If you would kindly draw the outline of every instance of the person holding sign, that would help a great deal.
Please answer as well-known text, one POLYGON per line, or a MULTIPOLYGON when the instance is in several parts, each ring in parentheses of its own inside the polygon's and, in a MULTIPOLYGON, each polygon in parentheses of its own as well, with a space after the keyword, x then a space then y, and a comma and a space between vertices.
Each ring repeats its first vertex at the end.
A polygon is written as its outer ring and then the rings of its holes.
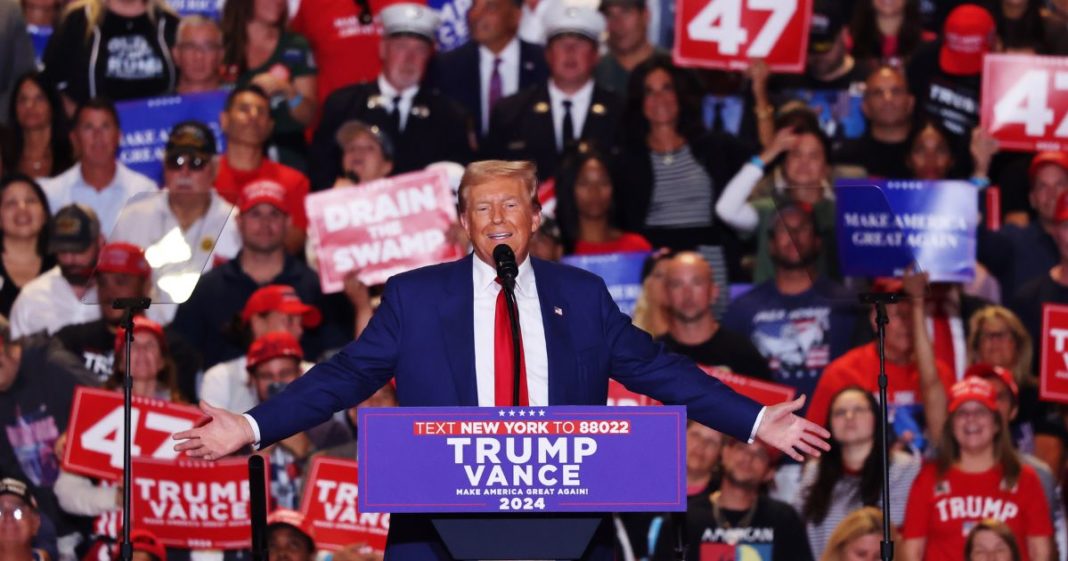
POLYGON ((342 151, 342 172, 335 182, 334 187, 350 186, 387 177, 392 173, 394 166, 394 144, 386 131, 374 125, 368 125, 358 120, 350 120, 341 126, 336 133, 337 144, 342 151))
MULTIPOLYGON (((530 238, 540 224, 535 168, 530 162, 483 161, 469 165, 459 188, 460 219, 474 245, 474 253, 460 260, 396 275, 386 283, 382 303, 361 337, 287 386, 286 390, 243 415, 201 404, 212 421, 202 427, 175 434, 176 448, 198 458, 219 459, 249 444, 264 447, 328 420, 334 413, 363 401, 394 377, 400 406, 460 405, 489 407, 511 405, 512 366, 502 361, 498 373, 492 348, 511 357, 503 339, 495 345, 495 325, 505 327, 506 316, 495 311, 504 294, 496 280, 493 253, 502 244, 516 255, 519 320, 524 348, 520 402, 531 406, 605 404, 610 374, 629 388, 667 403, 687 404, 691 418, 743 440, 761 440, 799 460, 827 449, 827 431, 794 415, 805 400, 800 399, 764 408, 735 392, 682 357, 665 352, 619 312, 603 282, 591 273, 528 257, 530 238)), ((402 559, 446 559, 440 541, 424 516, 392 516, 390 554, 402 559)), ((609 559, 608 544, 597 542, 590 559, 609 559)))
MULTIPOLYGON (((1068 190, 1058 197, 1052 219, 1053 227, 1051 233, 1057 248, 1059 258, 1058 262, 1044 274, 1033 279, 1020 287, 1010 301, 1009 308, 1013 310, 1027 329, 1033 341, 1041 341, 1045 338, 1042 329, 1042 308, 1047 303, 1068 304, 1068 190)), ((1037 372, 1038 356, 1033 360, 1037 372)))

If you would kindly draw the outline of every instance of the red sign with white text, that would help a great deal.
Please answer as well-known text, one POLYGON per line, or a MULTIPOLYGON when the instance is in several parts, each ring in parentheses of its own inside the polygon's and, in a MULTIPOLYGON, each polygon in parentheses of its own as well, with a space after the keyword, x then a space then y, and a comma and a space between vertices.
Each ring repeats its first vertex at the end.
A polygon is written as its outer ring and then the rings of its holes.
MULTIPOLYGON (((62 463, 64 470, 102 479, 117 480, 122 477, 124 428, 123 397, 119 392, 78 386, 74 397, 62 463)), ((189 429, 205 415, 197 409, 160 400, 134 396, 130 422, 133 429, 131 452, 132 457, 145 457, 163 460, 173 460, 180 455, 173 449, 175 442, 170 438, 173 433, 189 429)))
POLYGON ((150 531, 164 544, 170 547, 194 549, 245 549, 251 546, 249 480, 247 459, 239 458, 211 462, 186 460, 166 461, 137 458, 132 461, 131 517, 134 527, 150 531))
POLYGON ((1043 309, 1040 375, 1040 399, 1046 401, 1068 403, 1068 305, 1044 304, 1043 309))
POLYGON ((305 203, 310 227, 309 231, 317 259, 323 293, 341 292, 347 274, 358 270, 359 280, 368 286, 382 284, 392 275, 419 267, 452 260, 462 256, 464 251, 448 240, 448 231, 457 221, 454 197, 444 170, 430 170, 410 173, 348 187, 328 190, 306 196, 305 203))
POLYGON ((358 494, 358 470, 356 461, 319 457, 313 462, 305 487, 301 512, 316 544, 321 549, 336 550, 352 544, 361 543, 378 552, 384 552, 389 525, 389 513, 360 513, 357 506, 358 494))
POLYGON ((980 120, 981 127, 997 139, 1002 149, 1021 151, 1055 151, 1068 149, 1068 58, 1064 57, 997 54, 985 55, 982 77, 980 120))
POLYGON ((764 59, 772 72, 800 73, 804 70, 813 0, 678 0, 676 7, 676 26, 673 56, 675 62, 681 66, 736 70, 748 68, 750 59, 764 59))
MULTIPOLYGON (((747 376, 736 374, 726 369, 714 366, 696 365, 710 375, 718 379, 737 392, 754 400, 764 405, 773 405, 794 399, 797 390, 789 386, 761 380, 747 376)), ((607 406, 647 406, 662 405, 662 403, 647 396, 630 391, 620 383, 610 378, 609 382, 607 406)))
POLYGON ((797 392, 795 388, 785 385, 761 380, 747 376, 737 374, 723 368, 703 365, 697 365, 703 370, 710 375, 718 379, 738 393, 750 398, 765 406, 774 405, 792 400, 797 392))

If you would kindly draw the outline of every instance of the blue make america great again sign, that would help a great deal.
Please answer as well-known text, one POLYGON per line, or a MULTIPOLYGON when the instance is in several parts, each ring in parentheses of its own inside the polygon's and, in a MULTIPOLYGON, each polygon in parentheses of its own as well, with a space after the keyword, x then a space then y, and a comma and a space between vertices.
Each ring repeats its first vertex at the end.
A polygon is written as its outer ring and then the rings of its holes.
POLYGON ((681 406, 643 407, 558 407, 466 408, 372 408, 359 410, 359 512, 407 513, 684 511, 686 507, 685 472, 685 408, 681 406))

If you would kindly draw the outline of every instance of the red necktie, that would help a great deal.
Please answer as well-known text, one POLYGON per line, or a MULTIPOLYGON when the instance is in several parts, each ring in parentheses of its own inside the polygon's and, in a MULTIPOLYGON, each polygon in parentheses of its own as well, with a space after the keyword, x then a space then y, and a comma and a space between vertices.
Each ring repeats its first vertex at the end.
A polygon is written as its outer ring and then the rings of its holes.
MULTIPOLYGON (((514 378, 513 365, 514 354, 512 337, 505 292, 503 288, 498 293, 496 304, 494 337, 495 395, 495 405, 499 407, 508 407, 513 406, 513 382, 514 378)), ((521 335, 520 338, 520 377, 519 406, 529 406, 525 366, 521 335)), ((500 284, 499 278, 496 282, 500 284)))
POLYGON ((946 364, 952 372, 956 372, 954 344, 952 332, 948 315, 944 311, 942 302, 936 302, 932 315, 933 331, 933 350, 936 359, 946 364))

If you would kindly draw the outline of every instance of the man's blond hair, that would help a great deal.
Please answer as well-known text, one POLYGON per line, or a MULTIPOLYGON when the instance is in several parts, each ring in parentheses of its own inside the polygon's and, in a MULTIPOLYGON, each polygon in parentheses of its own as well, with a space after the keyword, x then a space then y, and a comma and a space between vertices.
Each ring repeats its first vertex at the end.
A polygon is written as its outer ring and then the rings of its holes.
POLYGON ((458 191, 458 207, 460 214, 466 211, 466 193, 472 187, 484 184, 497 179, 509 179, 520 183, 528 192, 532 207, 536 210, 540 210, 540 203, 537 197, 537 191, 538 187, 536 171, 536 165, 530 161, 485 160, 471 163, 465 169, 458 191))

